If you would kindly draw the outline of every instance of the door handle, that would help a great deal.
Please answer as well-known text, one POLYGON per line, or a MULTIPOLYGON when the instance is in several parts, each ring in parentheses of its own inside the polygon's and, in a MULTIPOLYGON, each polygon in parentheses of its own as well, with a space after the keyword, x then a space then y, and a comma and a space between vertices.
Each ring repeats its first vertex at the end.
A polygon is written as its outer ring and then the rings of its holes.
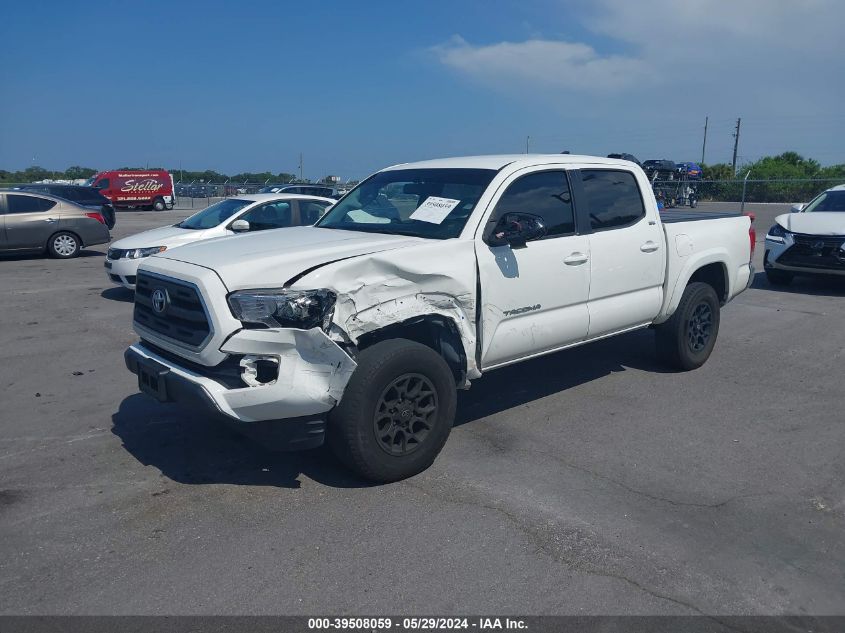
POLYGON ((565 264, 570 265, 579 265, 584 263, 588 261, 588 255, 578 252, 574 252, 563 260, 565 264))
POLYGON ((50 223, 56 222, 56 219, 52 218, 47 218, 43 221, 50 223))
POLYGON ((659 246, 656 242, 649 241, 640 246, 640 250, 647 253, 654 252, 658 250, 659 246))

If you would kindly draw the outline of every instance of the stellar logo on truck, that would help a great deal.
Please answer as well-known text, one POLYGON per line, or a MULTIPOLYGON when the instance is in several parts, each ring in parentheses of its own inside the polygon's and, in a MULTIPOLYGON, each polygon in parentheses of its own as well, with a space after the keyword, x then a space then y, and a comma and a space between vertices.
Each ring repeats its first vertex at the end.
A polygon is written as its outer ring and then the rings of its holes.
POLYGON ((152 179, 149 179, 144 181, 138 182, 134 180, 127 180, 121 188, 120 192, 155 192, 163 187, 162 183, 152 179))

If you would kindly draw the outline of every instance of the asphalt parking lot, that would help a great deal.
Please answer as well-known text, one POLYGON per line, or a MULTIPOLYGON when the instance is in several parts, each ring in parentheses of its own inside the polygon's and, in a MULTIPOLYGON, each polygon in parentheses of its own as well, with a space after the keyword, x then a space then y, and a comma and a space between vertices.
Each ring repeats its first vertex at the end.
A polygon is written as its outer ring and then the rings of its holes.
MULTIPOLYGON (((845 284, 801 279, 786 290, 771 288, 759 272, 753 287, 724 309, 716 352, 701 370, 669 374, 654 360, 651 332, 637 332, 492 372, 460 396, 457 425, 435 466, 411 480, 373 487, 350 476, 322 449, 300 454, 271 453, 189 410, 156 403, 137 393, 136 378, 123 367, 123 350, 136 338, 131 329, 132 294, 109 284, 103 269, 104 244, 69 262, 30 257, 0 259, 0 611, 4 614, 620 614, 845 614, 845 299, 845 284)), ((184 218, 191 210, 119 213, 114 238, 184 218)), ((784 206, 754 206, 759 238, 784 206)), ((762 242, 754 259, 761 270, 762 242)))

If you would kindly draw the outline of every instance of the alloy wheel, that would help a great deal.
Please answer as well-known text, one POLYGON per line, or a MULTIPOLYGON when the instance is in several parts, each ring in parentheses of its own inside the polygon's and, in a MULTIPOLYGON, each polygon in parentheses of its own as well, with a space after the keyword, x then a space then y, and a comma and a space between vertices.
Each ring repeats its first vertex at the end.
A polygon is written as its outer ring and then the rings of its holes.
POLYGON ((413 452, 425 441, 434 426, 437 414, 438 404, 437 393, 431 381, 422 374, 403 374, 395 379, 386 387, 377 403, 373 419, 374 431, 379 446, 390 455, 403 456, 413 452))

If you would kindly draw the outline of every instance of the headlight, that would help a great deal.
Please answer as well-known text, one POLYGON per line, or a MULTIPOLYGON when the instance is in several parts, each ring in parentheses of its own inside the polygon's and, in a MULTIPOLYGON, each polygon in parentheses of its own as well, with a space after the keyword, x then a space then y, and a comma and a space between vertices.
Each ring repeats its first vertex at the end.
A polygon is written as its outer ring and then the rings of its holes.
POLYGON ((228 299, 233 315, 242 322, 263 324, 269 327, 286 327, 300 329, 309 329, 320 326, 324 331, 328 330, 333 315, 336 298, 335 293, 327 289, 301 290, 269 289, 267 290, 246 290, 232 293, 228 299))
POLYGON ((789 232, 778 224, 776 224, 770 228, 765 238, 775 242, 784 243, 784 239, 789 232))
POLYGON ((145 258, 167 250, 167 246, 156 246, 154 247, 134 249, 127 250, 125 257, 129 259, 136 259, 145 258))

